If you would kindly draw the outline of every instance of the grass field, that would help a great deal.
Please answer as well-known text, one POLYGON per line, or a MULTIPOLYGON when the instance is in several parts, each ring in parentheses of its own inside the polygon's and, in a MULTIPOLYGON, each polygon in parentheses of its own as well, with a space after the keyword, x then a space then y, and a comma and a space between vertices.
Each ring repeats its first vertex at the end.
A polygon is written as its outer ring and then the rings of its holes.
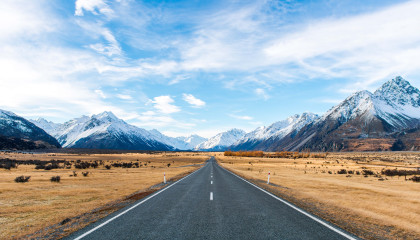
MULTIPOLYGON (((118 202, 129 199, 139 198, 152 191, 150 187, 163 182, 164 171, 168 180, 174 177, 178 178, 199 168, 202 163, 209 157, 192 153, 173 153, 139 154, 134 153, 120 154, 29 154, 0 152, 0 159, 6 159, 21 160, 27 162, 31 160, 43 160, 46 167, 53 165, 47 161, 56 160, 63 162, 58 164, 58 169, 47 170, 43 169, 35 169, 35 164, 25 165, 21 163, 15 168, 8 170, 0 168, 0 239, 12 239, 19 238, 42 229, 46 230, 33 236, 47 237, 46 233, 58 230, 54 228, 44 229, 55 224, 59 226, 67 221, 104 206, 108 206, 104 212, 98 211, 100 217, 118 209, 118 202), (20 175, 31 177, 29 181, 24 183, 17 183, 13 180, 20 175), (95 161, 99 164, 96 168, 91 166, 85 169, 76 168, 76 166, 83 167, 83 163, 94 163, 95 161), (124 163, 138 164, 139 168, 134 164, 129 168, 118 167, 124 163), (52 176, 60 176, 60 182, 50 182, 52 176), (89 172, 85 178, 82 173, 89 172), (105 168, 108 164, 110 169, 105 168)), ((55 238, 66 234, 88 224, 93 219, 89 218, 67 228, 57 236, 50 237, 55 238)))
POLYGON ((239 157, 225 156, 219 153, 217 159, 221 165, 309 211, 344 228, 353 233, 367 239, 420 239, 420 183, 409 180, 414 175, 402 176, 386 176, 384 170, 417 171, 420 166, 420 153, 390 153, 384 152, 382 153, 339 153, 319 154, 318 158, 279 158, 239 157), (267 184, 267 175, 270 170, 270 185, 267 184))

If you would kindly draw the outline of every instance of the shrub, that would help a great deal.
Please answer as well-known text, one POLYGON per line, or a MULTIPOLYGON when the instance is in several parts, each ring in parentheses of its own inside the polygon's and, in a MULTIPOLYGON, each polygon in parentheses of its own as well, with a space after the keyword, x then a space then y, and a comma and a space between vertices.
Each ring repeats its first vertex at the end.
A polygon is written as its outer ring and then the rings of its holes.
POLYGON ((413 175, 420 174, 420 171, 418 170, 407 170, 389 169, 384 169, 380 172, 383 174, 387 176, 400 176, 413 175))
POLYGON ((5 159, 0 159, 0 168, 5 168, 3 169, 10 170, 12 168, 17 168, 17 164, 15 160, 5 159))
POLYGON ((52 182, 60 182, 61 178, 60 176, 52 176, 50 180, 52 182))
POLYGON ((87 177, 89 173, 90 172, 82 172, 82 175, 85 177, 87 177))
POLYGON ((347 174, 347 170, 346 169, 342 169, 338 171, 337 174, 347 174))
POLYGON ((23 182, 28 182, 31 177, 32 176, 22 176, 24 175, 16 177, 14 181, 18 183, 20 182, 25 183, 23 182))
POLYGON ((329 174, 332 174, 332 171, 328 171, 329 174))
POLYGON ((420 182, 420 176, 414 176, 411 178, 409 179, 412 180, 414 182, 420 182))
POLYGON ((364 173, 362 174, 366 176, 369 175, 374 175, 374 172, 372 170, 368 170, 366 169, 362 171, 364 173))
POLYGON ((170 167, 171 163, 169 163, 168 162, 167 167, 170 167))
POLYGON ((105 165, 105 168, 109 170, 110 168, 111 170, 111 165, 105 165))

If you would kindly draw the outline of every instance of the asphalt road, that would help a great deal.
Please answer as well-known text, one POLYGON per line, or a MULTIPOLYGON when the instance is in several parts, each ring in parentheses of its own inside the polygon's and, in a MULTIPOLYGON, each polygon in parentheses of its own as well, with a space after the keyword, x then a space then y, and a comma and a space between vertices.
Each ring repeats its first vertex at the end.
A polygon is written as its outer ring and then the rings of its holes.
POLYGON ((222 168, 211 158, 203 168, 143 200, 139 200, 131 206, 121 210, 71 235, 68 239, 351 239, 356 237, 321 220, 260 189, 222 168))

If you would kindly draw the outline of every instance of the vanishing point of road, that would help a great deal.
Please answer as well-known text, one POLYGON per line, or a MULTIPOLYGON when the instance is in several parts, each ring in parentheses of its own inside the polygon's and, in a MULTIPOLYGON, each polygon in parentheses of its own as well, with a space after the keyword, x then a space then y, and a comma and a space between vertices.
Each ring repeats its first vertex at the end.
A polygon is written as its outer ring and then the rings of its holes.
POLYGON ((68 239, 204 239, 356 239, 358 238, 316 217, 261 189, 219 166, 213 157, 202 168, 150 196, 112 214, 72 234, 68 239))

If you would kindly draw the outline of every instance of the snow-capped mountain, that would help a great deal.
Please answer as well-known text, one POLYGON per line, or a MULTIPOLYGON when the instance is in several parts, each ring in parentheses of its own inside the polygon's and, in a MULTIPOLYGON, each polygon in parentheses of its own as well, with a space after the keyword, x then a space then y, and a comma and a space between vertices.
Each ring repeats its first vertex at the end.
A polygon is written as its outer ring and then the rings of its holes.
POLYGON ((245 131, 238 129, 231 129, 231 130, 217 134, 206 141, 200 144, 195 147, 195 150, 216 151, 224 150, 225 149, 233 144, 243 137, 246 133, 245 131))
POLYGON ((319 122, 337 119, 341 124, 360 117, 366 122, 370 121, 375 118, 382 120, 387 126, 389 131, 401 130, 415 127, 419 123, 420 115, 420 91, 416 88, 410 85, 410 83, 401 77, 397 77, 389 81, 384 84, 377 90, 373 94, 368 91, 360 91, 353 94, 338 105, 332 108, 318 120, 319 122))
POLYGON ((155 129, 149 131, 154 137, 156 140, 173 147, 174 149, 183 150, 190 150, 194 149, 194 147, 203 142, 208 140, 197 135, 192 135, 188 137, 170 137, 163 134, 157 130, 155 129))
POLYGON ((47 130, 51 131, 51 134, 61 143, 63 147, 80 148, 114 149, 145 150, 173 150, 173 148, 155 139, 155 135, 144 129, 133 126, 118 118, 111 112, 104 112, 100 114, 92 115, 91 117, 85 116, 73 119, 62 124, 51 124, 51 122, 43 121, 34 121, 34 123, 39 124, 47 130))
POLYGON ((5 149, 24 149, 47 148, 59 148, 60 146, 56 139, 51 136, 43 130, 27 120, 11 112, 3 110, 0 110, 0 148, 5 149))
POLYGON ((420 91, 416 88, 411 86, 409 82, 400 77, 396 77, 382 85, 379 89, 372 93, 368 91, 360 91, 353 94, 337 105, 333 107, 320 118, 314 122, 302 128, 297 134, 293 135, 289 134, 279 141, 266 144, 268 147, 264 150, 275 150, 286 149, 290 150, 305 149, 310 149, 320 151, 325 151, 349 149, 358 149, 385 150, 390 148, 391 138, 398 133, 411 129, 414 131, 420 127, 420 91), (372 138, 379 139, 389 139, 376 144, 372 144, 372 138), (371 148, 366 146, 370 144, 371 148))
POLYGON ((280 139, 292 132, 296 132, 306 125, 318 119, 319 117, 318 115, 311 113, 306 112, 300 115, 298 114, 291 116, 284 120, 276 122, 271 125, 267 127, 263 126, 258 128, 251 132, 246 134, 243 138, 240 139, 231 146, 231 149, 236 150, 246 150, 258 148, 258 144, 265 140, 271 138, 280 139))
POLYGON ((39 118, 35 120, 30 119, 28 120, 52 136, 55 136, 59 130, 61 128, 62 124, 51 122, 53 121, 49 121, 43 118, 39 118))
POLYGON ((185 143, 185 149, 189 149, 189 150, 193 149, 198 145, 208 140, 208 139, 195 134, 185 137, 181 136, 182 137, 175 137, 179 140, 185 143))
MULTIPOLYGON (((102 112, 104 113, 90 116, 92 117, 84 116, 73 119, 62 124, 54 123, 41 118, 31 121, 36 125, 52 135, 65 147, 76 148, 86 148, 91 145, 93 146, 99 144, 99 142, 106 142, 110 140, 109 138, 123 142, 128 141, 127 147, 123 148, 114 142, 114 148, 123 149, 144 150, 190 150, 200 143, 208 140, 197 135, 193 135, 189 137, 179 137, 175 138, 166 136, 155 129, 148 131, 144 129, 133 126, 118 118, 111 112, 102 112), (140 144, 137 146, 132 144, 140 144)), ((102 148, 107 148, 104 144, 102 148)))

